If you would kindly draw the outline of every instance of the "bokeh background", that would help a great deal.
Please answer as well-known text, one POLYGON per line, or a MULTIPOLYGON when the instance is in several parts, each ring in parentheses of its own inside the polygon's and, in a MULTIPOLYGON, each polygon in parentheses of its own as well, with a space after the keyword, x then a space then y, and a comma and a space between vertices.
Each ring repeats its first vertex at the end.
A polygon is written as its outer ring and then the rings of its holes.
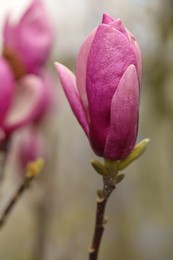
MULTIPOLYGON (((119 184, 110 199, 106 212, 109 218, 109 222, 106 228, 100 251, 100 260, 154 260, 173 259, 173 139, 173 15, 173 0, 122 0, 74 0, 44 0, 53 22, 56 34, 54 48, 48 65, 55 75, 54 61, 58 61, 63 63, 74 71, 75 65, 75 58, 81 44, 89 32, 100 23, 102 15, 105 11, 114 17, 120 17, 138 41, 142 51, 143 61, 143 81, 140 112, 140 123, 138 140, 148 137, 151 141, 146 153, 136 162, 123 172, 127 174, 123 182, 119 184)), ((57 89, 58 105, 56 110, 43 126, 46 138, 48 153, 49 157, 42 175, 34 183, 17 205, 0 233, 0 259, 7 260, 83 260, 88 259, 88 248, 92 238, 95 216, 96 189, 102 186, 101 179, 90 166, 90 160, 97 158, 92 152, 87 139, 72 113, 57 78, 57 89)), ((0 195, 0 206, 1 212, 16 189, 20 179, 14 158, 15 148, 10 154, 0 195)), ((29 0, 0 0, 0 26, 1 34, 5 15, 9 12, 13 14, 12 18, 17 21, 24 10, 29 4, 29 0)))

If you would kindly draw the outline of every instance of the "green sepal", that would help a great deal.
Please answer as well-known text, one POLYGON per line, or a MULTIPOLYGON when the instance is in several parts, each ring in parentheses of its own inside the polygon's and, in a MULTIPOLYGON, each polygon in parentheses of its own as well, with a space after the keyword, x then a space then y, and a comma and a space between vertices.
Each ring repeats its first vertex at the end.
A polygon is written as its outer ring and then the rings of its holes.
POLYGON ((141 142, 137 144, 133 150, 126 158, 122 160, 117 163, 117 170, 119 171, 124 169, 130 164, 142 155, 146 149, 148 144, 150 140, 149 139, 145 139, 141 141, 141 142))
POLYGON ((103 176, 107 176, 108 174, 107 170, 104 165, 100 163, 100 162, 96 160, 92 160, 91 163, 91 164, 98 174, 102 175, 103 176))
POLYGON ((124 178, 125 176, 125 174, 118 174, 116 178, 116 184, 120 183, 124 178))
POLYGON ((108 174, 112 176, 116 176, 118 172, 117 167, 118 161, 113 161, 106 159, 104 159, 105 163, 105 167, 107 170, 108 174))
POLYGON ((97 194, 99 198, 100 199, 104 199, 104 194, 103 190, 99 189, 97 190, 97 194))

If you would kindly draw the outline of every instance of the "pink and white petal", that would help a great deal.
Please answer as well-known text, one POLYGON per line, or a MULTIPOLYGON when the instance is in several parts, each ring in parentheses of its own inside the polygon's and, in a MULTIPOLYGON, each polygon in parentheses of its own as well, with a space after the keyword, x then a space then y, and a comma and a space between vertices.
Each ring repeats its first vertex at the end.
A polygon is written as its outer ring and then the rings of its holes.
POLYGON ((116 20, 107 14, 103 14, 102 23, 105 24, 106 24, 117 30, 123 34, 128 38, 128 36, 126 30, 126 29, 123 24, 121 20, 122 19, 117 18, 119 19, 116 19, 116 20))
POLYGON ((3 124, 4 129, 7 134, 11 134, 11 133, 19 128, 23 127, 35 121, 40 113, 40 109, 42 109, 42 106, 45 99, 44 84, 43 86, 42 81, 38 76, 32 75, 27 75, 20 80, 19 84, 16 88, 16 91, 13 102, 3 124))
POLYGON ((20 54, 26 67, 27 67, 29 73, 38 73, 40 68, 46 61, 51 50, 53 44, 54 34, 52 26, 42 1, 38 0, 34 0, 31 5, 26 11, 22 17, 17 27, 17 34, 20 39, 18 42, 18 51, 20 54))
POLYGON ((132 43, 133 48, 136 55, 137 63, 137 67, 138 77, 140 85, 141 87, 142 79, 142 58, 140 49, 138 44, 136 40, 135 39, 132 43))
POLYGON ((77 58, 76 71, 76 79, 78 91, 87 116, 88 121, 89 121, 88 102, 86 91, 86 72, 88 55, 97 29, 96 27, 90 34, 84 42, 81 47, 77 58))
POLYGON ((121 20, 121 19, 118 18, 118 19, 111 23, 112 28, 113 28, 119 31, 120 32, 128 39, 128 35, 127 34, 126 29, 121 20))
POLYGON ((43 158, 46 159, 46 150, 43 133, 40 130, 40 128, 31 126, 33 127, 26 127, 28 128, 23 130, 25 131, 20 131, 20 134, 19 139, 17 143, 17 151, 16 151, 18 162, 22 168, 22 169, 26 169, 27 164, 39 158, 43 158))
POLYGON ((32 0, 28 7, 25 11, 20 19, 19 23, 20 21, 20 23, 24 23, 28 16, 31 16, 35 9, 36 8, 37 8, 39 4, 41 7, 42 3, 42 0, 32 0))
POLYGON ((132 33, 130 32, 126 29, 129 39, 134 50, 136 56, 137 64, 136 64, 137 66, 138 78, 141 85, 142 77, 142 61, 141 52, 139 46, 132 33))
POLYGON ((132 33, 128 31, 128 29, 124 26, 122 22, 119 18, 115 20, 110 16, 106 14, 104 14, 102 19, 102 23, 107 24, 113 28, 119 31, 123 34, 129 39, 131 44, 132 44, 132 49, 133 47, 136 56, 137 62, 137 71, 139 76, 139 80, 141 84, 142 69, 141 60, 141 53, 138 44, 135 39, 132 33))
POLYGON ((102 21, 103 24, 110 24, 115 21, 115 19, 111 17, 111 16, 107 14, 103 14, 102 21))
POLYGON ((125 72, 112 99, 111 110, 111 118, 110 127, 106 141, 104 151, 104 157, 111 160, 119 160, 125 158, 131 152, 134 147, 137 135, 138 125, 139 100, 139 84, 136 69, 134 65, 130 65, 125 72))
POLYGON ((76 117, 86 134, 88 137, 88 125, 85 112, 78 94, 77 89, 75 75, 67 68, 61 64, 57 63, 55 63, 56 69, 58 74, 63 88, 67 98, 74 113, 76 117))
POLYGON ((9 48, 11 49, 16 48, 16 27, 10 23, 10 15, 8 15, 5 19, 5 21, 3 29, 4 45, 9 48))
POLYGON ((110 124, 110 110, 112 98, 116 90, 120 80, 127 68, 131 64, 136 64, 136 59, 135 54, 132 47, 128 40, 122 33, 106 24, 102 24, 98 28, 91 46, 88 58, 87 71, 86 79, 87 81, 87 86, 86 88, 88 97, 89 105, 89 110, 91 122, 90 123, 90 134, 91 142, 97 153, 102 153, 104 150, 105 143, 109 128, 110 124))
POLYGON ((15 84, 13 74, 10 67, 4 58, 0 57, 0 127, 8 111, 11 104, 14 92, 15 84))

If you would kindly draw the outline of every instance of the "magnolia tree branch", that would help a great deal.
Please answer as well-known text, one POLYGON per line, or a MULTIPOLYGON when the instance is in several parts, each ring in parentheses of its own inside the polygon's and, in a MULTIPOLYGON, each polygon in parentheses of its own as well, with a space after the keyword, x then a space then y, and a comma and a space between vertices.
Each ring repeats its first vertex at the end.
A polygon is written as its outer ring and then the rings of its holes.
POLYGON ((0 147, 0 183, 1 183, 4 177, 4 171, 5 167, 8 154, 10 144, 10 140, 9 138, 5 138, 2 142, 1 140, 0 147))
POLYGON ((97 205, 95 225, 94 233, 93 237, 92 244, 89 251, 89 260, 97 260, 100 245, 105 226, 107 220, 105 217, 105 211, 107 202, 111 194, 115 188, 116 184, 120 183, 123 179, 125 175, 120 172, 123 170, 129 165, 143 154, 149 142, 149 139, 145 139, 141 141, 141 142, 137 144, 133 150, 125 159, 116 161, 112 161, 105 159, 104 160, 104 164, 103 164, 96 160, 92 160, 91 163, 96 172, 103 177, 103 190, 98 190, 97 193, 98 197, 97 198, 97 205))
POLYGON ((13 197, 10 201, 9 203, 2 214, 1 218, 0 219, 0 227, 1 229, 4 224, 7 218, 10 214, 12 210, 21 196, 22 196, 26 189, 29 188, 30 184, 33 179, 33 177, 32 177, 25 179, 25 180, 18 189, 17 191, 13 197))
POLYGON ((105 228, 105 224, 107 223, 107 219, 105 216, 105 211, 107 202, 109 198, 109 197, 115 188, 116 180, 114 177, 108 176, 107 177, 103 177, 103 190, 98 190, 97 193, 98 194, 97 201, 96 217, 95 222, 95 226, 93 238, 91 247, 89 251, 89 260, 97 260, 100 245, 103 233, 105 228))
POLYGON ((41 160, 36 160, 36 161, 29 163, 27 167, 26 172, 25 178, 22 184, 21 184, 16 192, 4 210, 0 219, 0 227, 1 229, 4 225, 6 220, 12 211, 17 202, 18 202, 19 198, 21 198, 25 191, 29 188, 32 181, 39 173, 40 175, 41 170, 43 166, 43 161, 41 160))
MULTIPOLYGON (((36 236, 34 245, 33 260, 44 260, 48 259, 46 253, 49 248, 49 227, 54 209, 55 197, 55 176, 57 176, 57 163, 58 141, 58 136, 56 133, 58 129, 55 128, 48 131, 47 135, 47 139, 49 143, 47 143, 48 147, 45 167, 44 168, 43 173, 39 181, 39 188, 42 192, 41 193, 42 195, 38 201, 34 202, 34 206, 36 218, 37 223, 36 221, 35 236, 36 236), (49 193, 52 196, 48 196, 49 193)), ((52 123, 50 121, 50 126, 52 123)))

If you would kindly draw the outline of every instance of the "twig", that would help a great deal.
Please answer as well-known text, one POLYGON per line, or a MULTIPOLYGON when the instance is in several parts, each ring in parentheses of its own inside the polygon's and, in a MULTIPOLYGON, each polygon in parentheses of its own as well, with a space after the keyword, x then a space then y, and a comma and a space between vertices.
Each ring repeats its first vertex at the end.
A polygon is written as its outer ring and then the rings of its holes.
POLYGON ((24 183, 21 184, 21 185, 14 196, 9 203, 5 209, 0 219, 0 227, 1 229, 4 224, 7 218, 12 210, 19 199, 23 194, 28 187, 29 189, 29 186, 34 177, 33 176, 29 178, 25 178, 24 183))
POLYGON ((25 178, 23 182, 20 186, 17 191, 13 197, 10 201, 9 203, 2 214, 1 218, 0 219, 0 227, 1 229, 4 225, 7 218, 10 214, 12 210, 16 204, 19 199, 29 187, 33 179, 39 174, 40 174, 41 170, 43 166, 43 161, 39 159, 40 160, 37 160, 28 164, 26 169, 26 173, 25 178))
POLYGON ((107 159, 104 159, 104 164, 103 164, 96 160, 91 160, 91 164, 97 173, 103 177, 103 190, 98 190, 97 193, 98 196, 97 201, 97 206, 96 215, 95 226, 92 244, 89 251, 89 260, 97 260, 100 245, 106 222, 107 224, 107 218, 104 217, 107 202, 112 192, 115 188, 117 184, 121 182, 124 178, 125 175, 121 173, 118 172, 124 169, 135 160, 141 156, 144 152, 150 140, 149 139, 145 139, 143 140, 137 144, 131 153, 125 158, 121 160, 116 161, 112 161, 107 159))
POLYGON ((7 159, 9 148, 10 144, 10 140, 9 138, 5 138, 2 142, 1 140, 0 147, 0 183, 1 183, 4 177, 4 170, 7 159))
POLYGON ((107 202, 112 192, 115 188, 116 180, 114 177, 108 176, 107 177, 103 177, 103 190, 98 190, 97 195, 98 193, 97 203, 96 218, 95 223, 95 227, 92 244, 90 249, 89 252, 89 260, 97 260, 99 249, 103 233, 105 228, 105 224, 107 223, 107 219, 105 216, 105 211, 107 202))

